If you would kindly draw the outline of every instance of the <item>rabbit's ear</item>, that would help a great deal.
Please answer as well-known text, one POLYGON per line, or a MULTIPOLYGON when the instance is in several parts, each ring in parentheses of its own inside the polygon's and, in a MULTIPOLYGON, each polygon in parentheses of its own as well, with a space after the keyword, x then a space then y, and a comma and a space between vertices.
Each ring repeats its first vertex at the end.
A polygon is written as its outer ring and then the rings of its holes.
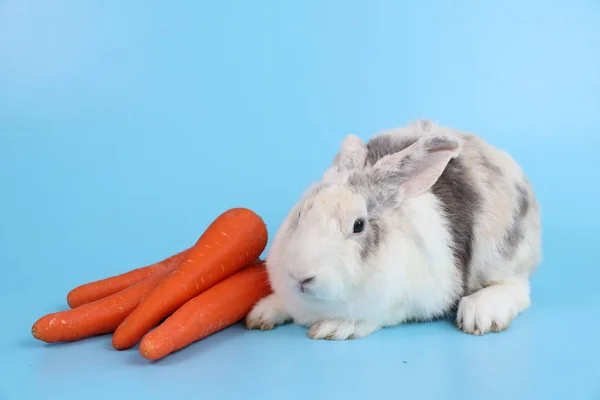
POLYGON ((345 181, 351 172, 364 168, 368 151, 366 143, 357 136, 352 134, 346 136, 342 142, 339 151, 336 155, 331 165, 324 174, 323 179, 326 181, 345 181))
POLYGON ((450 161, 459 155, 459 145, 458 140, 447 136, 428 136, 421 138, 413 144, 402 151, 383 157, 375 164, 370 172, 371 180, 380 191, 380 197, 382 201, 389 202, 399 198, 408 198, 416 196, 430 189, 436 182, 450 161))

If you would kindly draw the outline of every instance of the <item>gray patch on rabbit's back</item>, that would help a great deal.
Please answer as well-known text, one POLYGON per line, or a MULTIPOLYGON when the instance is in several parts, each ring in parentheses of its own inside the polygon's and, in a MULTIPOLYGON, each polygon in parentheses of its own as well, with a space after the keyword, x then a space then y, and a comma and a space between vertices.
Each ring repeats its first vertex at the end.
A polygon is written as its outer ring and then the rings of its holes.
POLYGON ((491 162, 488 157, 483 154, 479 155, 479 163, 485 172, 484 179, 485 184, 488 188, 493 189, 495 184, 494 182, 502 178, 503 174, 501 168, 497 165, 491 162))
POLYGON ((491 174, 492 175, 501 176, 502 172, 501 168, 497 165, 492 163, 485 155, 481 154, 480 157, 480 162, 481 166, 485 168, 485 170, 491 174))
POLYGON ((517 208, 511 225, 508 229, 503 238, 500 248, 500 254, 504 259, 509 260, 514 257, 520 244, 524 238, 524 221, 530 207, 530 200, 526 189, 521 185, 516 185, 517 195, 517 208))
POLYGON ((463 291, 466 287, 473 251, 475 216, 481 206, 481 196, 469 179, 461 159, 459 157, 451 160, 438 180, 432 187, 432 192, 440 202, 444 216, 449 223, 449 228, 452 239, 451 246, 456 265, 462 274, 463 291))

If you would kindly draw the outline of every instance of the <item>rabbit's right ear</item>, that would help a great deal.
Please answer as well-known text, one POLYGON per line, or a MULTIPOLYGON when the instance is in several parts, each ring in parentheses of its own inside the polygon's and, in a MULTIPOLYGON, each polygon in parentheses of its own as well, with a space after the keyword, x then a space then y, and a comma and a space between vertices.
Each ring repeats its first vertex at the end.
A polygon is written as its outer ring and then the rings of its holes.
POLYGON ((366 143, 356 135, 351 134, 346 136, 342 142, 339 151, 336 155, 330 167, 325 172, 323 176, 323 181, 343 181, 347 179, 351 172, 364 168, 366 161, 368 149, 366 143))
POLYGON ((444 171, 450 161, 459 156, 460 144, 457 138, 446 136, 425 136, 418 139, 414 144, 399 152, 383 157, 372 168, 372 179, 377 183, 380 193, 385 195, 380 197, 384 198, 386 202, 393 204, 397 193, 402 193, 404 198, 414 197, 428 190, 433 186, 444 171))

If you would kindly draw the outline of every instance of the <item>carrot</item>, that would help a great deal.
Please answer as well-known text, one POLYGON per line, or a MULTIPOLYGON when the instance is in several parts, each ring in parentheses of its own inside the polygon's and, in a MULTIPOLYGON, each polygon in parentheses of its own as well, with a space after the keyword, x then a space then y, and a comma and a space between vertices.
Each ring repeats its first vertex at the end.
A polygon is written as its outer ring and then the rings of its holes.
POLYGON ((219 215, 209 226, 194 245, 185 260, 155 288, 144 299, 116 330, 112 341, 113 347, 119 350, 131 348, 147 333, 162 320, 174 312, 185 303, 212 286, 233 274, 257 259, 266 247, 268 235, 266 226, 260 216, 247 208, 232 208, 219 215))
POLYGON ((163 275, 165 271, 172 272, 186 257, 190 250, 189 248, 158 262, 144 267, 138 268, 125 273, 92 282, 81 285, 71 290, 67 296, 67 302, 71 308, 75 308, 84 304, 98 300, 118 292, 136 283, 153 276, 163 275))
POLYGON ((32 327, 32 335, 37 339, 50 343, 58 342, 75 341, 89 337, 114 332, 119 325, 133 310, 147 293, 166 277, 167 273, 163 272, 162 274, 148 278, 109 296, 80 306, 72 309, 49 314, 39 319, 32 327))
POLYGON ((246 316, 257 302, 271 292, 264 263, 258 263, 245 268, 212 287, 186 303, 177 310, 155 329, 144 336, 140 344, 140 354, 150 360, 157 360, 238 322, 246 316))

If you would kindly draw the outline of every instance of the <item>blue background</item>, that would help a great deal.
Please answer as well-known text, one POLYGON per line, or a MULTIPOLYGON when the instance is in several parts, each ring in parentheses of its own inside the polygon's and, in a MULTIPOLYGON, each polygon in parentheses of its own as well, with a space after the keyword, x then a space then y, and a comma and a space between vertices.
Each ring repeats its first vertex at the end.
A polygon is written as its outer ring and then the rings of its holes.
POLYGON ((335 398, 600 399, 600 269, 598 261, 600 108, 600 3, 594 0, 565 2, 531 1, 315 1, 55 1, 5 0, 0 1, 0 263, 2 271, 0 342, 0 399, 71 399, 172 398, 179 395, 191 398, 330 399, 335 398), (263 216, 272 234, 300 193, 325 170, 344 135, 354 132, 364 138, 421 116, 476 133, 513 154, 533 181, 543 209, 544 262, 533 281, 532 308, 516 320, 508 331, 483 337, 466 336, 446 321, 389 328, 357 342, 310 341, 302 328, 290 326, 263 333, 231 327, 153 365, 142 359, 136 351, 115 352, 107 336, 52 347, 32 339, 29 328, 38 317, 66 307, 65 294, 74 286, 157 261, 192 244, 215 216, 233 206, 250 207, 263 216))

